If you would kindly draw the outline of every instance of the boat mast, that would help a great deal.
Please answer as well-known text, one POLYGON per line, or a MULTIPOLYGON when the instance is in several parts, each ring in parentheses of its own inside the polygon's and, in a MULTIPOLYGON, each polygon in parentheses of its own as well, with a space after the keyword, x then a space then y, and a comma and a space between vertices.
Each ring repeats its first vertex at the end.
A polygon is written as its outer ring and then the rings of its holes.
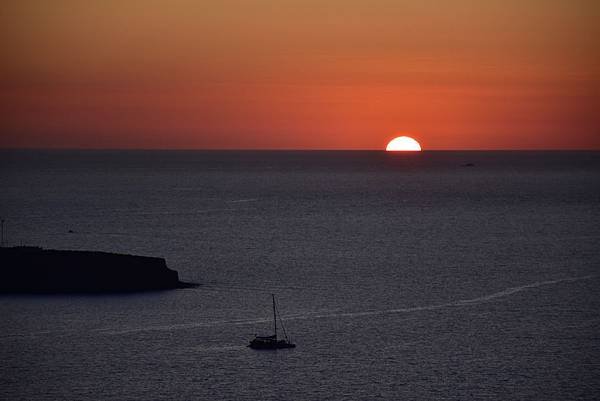
POLYGON ((272 294, 273 306, 274 324, 274 330, 275 338, 277 338, 277 324, 276 313, 275 298, 274 294, 272 294))

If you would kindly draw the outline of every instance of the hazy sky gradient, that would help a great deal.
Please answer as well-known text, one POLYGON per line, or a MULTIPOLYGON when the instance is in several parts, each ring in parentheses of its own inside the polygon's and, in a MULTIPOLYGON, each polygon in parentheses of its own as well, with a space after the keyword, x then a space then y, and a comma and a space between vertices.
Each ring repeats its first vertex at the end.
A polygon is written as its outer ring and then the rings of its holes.
POLYGON ((260 0, 204 2, 197 1, 69 0, 39 1, 8 1, 0 7, 0 20, 4 53, 0 69, 1 147, 162 148, 381 149, 397 133, 415 136, 426 149, 547 149, 600 148, 600 2, 539 0, 367 1, 260 0))

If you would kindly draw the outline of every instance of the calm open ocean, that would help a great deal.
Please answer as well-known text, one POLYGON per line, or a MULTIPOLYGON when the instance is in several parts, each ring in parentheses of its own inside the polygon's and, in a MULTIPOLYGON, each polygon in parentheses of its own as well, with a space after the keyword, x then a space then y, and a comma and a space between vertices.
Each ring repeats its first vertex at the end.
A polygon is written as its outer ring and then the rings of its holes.
POLYGON ((270 400, 406 399, 420 400, 592 400, 600 398, 600 152, 423 152, 419 154, 392 154, 383 152, 51 151, 0 151, 0 212, 9 244, 32 244, 50 248, 99 250, 165 257, 170 268, 178 270, 182 280, 200 283, 200 288, 126 295, 0 296, 0 400, 189 400, 193 399, 270 400), (270 332, 271 292, 276 293, 287 330, 297 349, 259 352, 245 347, 254 334, 270 332))

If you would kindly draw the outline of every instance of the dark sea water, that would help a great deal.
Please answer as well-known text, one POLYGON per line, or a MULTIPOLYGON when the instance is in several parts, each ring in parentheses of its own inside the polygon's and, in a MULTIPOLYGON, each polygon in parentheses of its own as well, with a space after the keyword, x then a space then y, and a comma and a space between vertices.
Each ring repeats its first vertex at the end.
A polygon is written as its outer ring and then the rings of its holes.
POLYGON ((425 152, 418 154, 392 154, 381 152, 150 152, 0 151, 0 216, 6 220, 7 241, 64 249, 89 249, 164 257, 183 280, 200 283, 200 288, 126 295, 0 296, 0 400, 189 400, 193 399, 272 400, 406 399, 411 400, 594 400, 600 397, 600 152, 425 152), (245 346, 255 333, 269 333, 272 291, 277 295, 286 328, 298 348, 290 350, 255 351, 245 346))

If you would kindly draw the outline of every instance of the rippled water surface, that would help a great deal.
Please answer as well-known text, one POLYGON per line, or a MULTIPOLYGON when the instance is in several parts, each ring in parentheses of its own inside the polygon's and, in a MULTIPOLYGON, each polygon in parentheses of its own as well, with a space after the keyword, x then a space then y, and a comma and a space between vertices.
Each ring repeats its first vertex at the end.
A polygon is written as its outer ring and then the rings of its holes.
POLYGON ((103 250, 164 257, 183 280, 200 283, 200 288, 128 295, 0 296, 0 399, 20 400, 281 399, 590 400, 600 397, 600 152, 425 152, 418 154, 388 154, 381 152, 82 152, 2 151, 0 155, 0 216, 6 220, 6 237, 11 244, 34 244, 50 248, 103 250), (285 326, 298 348, 273 352, 254 351, 245 346, 253 334, 270 332, 270 293, 276 293, 285 326))

